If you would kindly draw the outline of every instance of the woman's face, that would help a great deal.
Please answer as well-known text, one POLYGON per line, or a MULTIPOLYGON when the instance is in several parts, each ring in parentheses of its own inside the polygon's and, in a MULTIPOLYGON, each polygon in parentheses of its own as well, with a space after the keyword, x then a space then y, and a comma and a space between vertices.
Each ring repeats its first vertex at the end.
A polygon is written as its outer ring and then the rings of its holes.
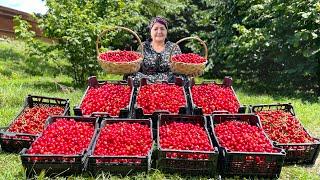
POLYGON ((151 37, 153 41, 162 42, 164 42, 167 36, 167 31, 166 27, 162 24, 156 22, 152 27, 151 30, 151 37))

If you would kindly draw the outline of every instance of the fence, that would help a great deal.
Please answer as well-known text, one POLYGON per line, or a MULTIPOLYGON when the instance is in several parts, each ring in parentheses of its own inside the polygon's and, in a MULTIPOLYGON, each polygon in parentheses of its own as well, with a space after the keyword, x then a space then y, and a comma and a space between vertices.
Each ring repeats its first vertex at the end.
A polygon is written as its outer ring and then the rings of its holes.
POLYGON ((0 36, 13 37, 15 37, 14 28, 14 21, 13 23, 14 16, 20 15, 21 16, 23 20, 25 20, 30 23, 32 27, 32 28, 30 29, 36 33, 36 37, 45 41, 50 41, 50 39, 43 37, 43 35, 41 29, 39 28, 37 23, 35 19, 29 14, 25 12, 20 11, 6 7, 2 6, 0 6, 0 36))

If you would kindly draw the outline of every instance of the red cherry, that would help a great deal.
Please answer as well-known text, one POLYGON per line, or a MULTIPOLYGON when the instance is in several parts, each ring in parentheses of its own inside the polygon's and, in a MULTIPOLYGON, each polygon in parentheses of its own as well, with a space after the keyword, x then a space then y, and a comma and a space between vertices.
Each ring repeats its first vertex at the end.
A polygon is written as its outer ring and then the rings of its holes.
POLYGON ((133 51, 109 51, 111 52, 102 53, 100 54, 99 58, 105 61, 116 62, 130 62, 138 60, 140 57, 141 59, 141 55, 133 51))
POLYGON ((314 142, 314 139, 305 131, 297 118, 290 113, 289 112, 285 112, 281 110, 273 110, 271 111, 260 111, 256 113, 260 118, 262 125, 263 128, 271 140, 281 143, 303 143, 314 142))
POLYGON ((235 95, 230 87, 224 87, 213 83, 211 84, 206 84, 196 85, 192 86, 191 90, 193 101, 195 105, 202 108, 204 114, 210 114, 214 112, 215 111, 227 111, 231 113, 235 113, 239 110, 240 105, 235 95))
POLYGON ((172 113, 178 113, 181 106, 185 106, 186 102, 184 95, 183 88, 179 86, 175 85, 171 85, 163 83, 163 84, 157 83, 159 84, 150 84, 142 86, 138 94, 137 101, 138 106, 142 107, 144 114, 151 114, 155 111, 158 110, 166 110, 172 113))
POLYGON ((15 132, 33 134, 38 134, 42 132, 44 128, 45 122, 49 116, 56 115, 63 115, 64 109, 65 108, 57 106, 51 107, 49 107, 40 105, 32 108, 28 108, 24 109, 23 113, 11 124, 8 130, 10 132, 15 132))
POLYGON ((124 108, 129 105, 130 98, 131 94, 131 87, 126 85, 110 84, 107 83, 97 88, 91 87, 87 92, 83 101, 80 106, 84 115, 89 115, 94 112, 107 112, 110 116, 115 116, 119 115, 120 110, 124 108))
MULTIPOLYGON (((104 127, 102 129, 99 137, 94 151, 94 155, 103 156, 103 155, 108 156, 147 156, 152 146, 152 140, 150 126, 138 123, 120 122, 118 123, 108 124, 104 127)), ((125 159, 118 158, 116 159, 112 159, 100 160, 97 162, 120 162, 125 163, 129 162, 134 163, 141 163, 141 160, 125 159)))
MULTIPOLYGON (((208 151, 213 151, 213 147, 211 145, 207 134, 204 128, 199 123, 183 122, 177 122, 171 121, 173 122, 167 122, 160 126, 159 132, 160 136, 159 143, 160 141, 161 148, 167 149, 180 150, 208 151)), ((175 158, 198 159, 208 159, 208 154, 182 153, 167 153, 167 158, 175 158)))
POLYGON ((187 53, 185 54, 179 54, 172 57, 172 61, 179 62, 190 63, 197 64, 206 62, 206 59, 196 54, 192 53, 187 53))
MULTIPOLYGON (((92 123, 84 122, 77 122, 73 119, 69 120, 63 118, 57 119, 54 123, 50 124, 39 138, 34 142, 32 144, 30 148, 27 152, 29 154, 56 154, 71 155, 75 155, 79 154, 84 151, 84 149, 88 148, 90 142, 93 136, 94 131, 94 127, 92 123)), ((45 160, 47 158, 40 158, 41 160, 45 160)), ((65 160, 69 160, 71 159, 63 159, 65 160)), ((72 157, 71 161, 73 161, 72 157)))

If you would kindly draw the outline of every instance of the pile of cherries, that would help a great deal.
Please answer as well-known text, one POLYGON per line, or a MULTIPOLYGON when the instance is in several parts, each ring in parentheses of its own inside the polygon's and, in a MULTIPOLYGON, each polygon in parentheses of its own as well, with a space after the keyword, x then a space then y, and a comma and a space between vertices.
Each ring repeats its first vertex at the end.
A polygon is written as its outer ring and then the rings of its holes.
POLYGON ((263 128, 268 135, 271 139, 272 140, 281 143, 307 143, 314 142, 314 140, 305 130, 299 122, 297 118, 290 113, 282 110, 275 110, 271 111, 260 111, 256 113, 260 118, 262 125, 263 128))
POLYGON ((177 113, 179 112, 179 108, 185 106, 186 104, 186 100, 185 100, 183 88, 177 85, 168 84, 164 83, 158 83, 154 84, 148 84, 141 87, 139 92, 138 95, 137 102, 138 106, 142 108, 145 115, 146 114, 151 114, 157 110, 165 110, 170 112, 171 113, 177 113))
MULTIPOLYGON (((56 119, 56 121, 48 126, 40 137, 36 141, 32 143, 31 148, 27 152, 27 154, 36 154, 57 155, 76 155, 81 154, 84 150, 88 148, 94 133, 94 127, 93 123, 83 122, 78 122, 72 119, 59 118, 61 119, 56 119)), ((45 157, 35 157, 31 160, 45 160, 45 157)), ((67 157, 62 160, 68 161, 67 157)))
MULTIPOLYGON (((207 133, 203 125, 199 122, 184 122, 168 121, 161 125, 159 130, 160 140, 160 145, 162 149, 181 150, 204 151, 213 151, 213 148, 211 144, 207 133)), ((173 158, 194 159, 208 159, 209 155, 206 153, 186 153, 175 152, 171 153, 166 154, 168 158, 173 158)))
POLYGON ((251 125, 249 123, 242 121, 225 121, 214 126, 214 130, 220 145, 232 151, 249 152, 277 152, 277 150, 273 148, 273 146, 270 141, 265 135, 262 130, 262 129, 257 126, 251 125))
POLYGON ((206 59, 203 57, 197 54, 191 53, 186 53, 184 54, 179 54, 172 57, 172 61, 177 62, 190 63, 194 64, 198 64, 206 62, 206 59))
POLYGON ((121 156, 135 156, 142 157, 147 156, 152 146, 152 138, 151 131, 150 127, 146 124, 137 123, 133 122, 120 122, 116 123, 106 124, 101 130, 100 135, 95 146, 94 155, 101 156, 119 156, 119 158, 111 159, 101 159, 97 162, 109 162, 132 163, 141 163, 141 159, 129 159, 121 158, 121 156))
POLYGON ((89 115, 94 112, 107 112, 110 116, 115 116, 119 115, 121 109, 126 107, 129 105, 131 94, 131 87, 126 85, 113 84, 109 84, 107 83, 97 88, 91 87, 87 92, 84 99, 80 106, 84 115, 89 115))
POLYGON ((231 113, 237 113, 240 106, 240 105, 233 91, 230 87, 226 87, 212 83, 210 84, 193 85, 191 89, 193 102, 196 106, 201 107, 204 114, 210 114, 214 112, 215 111, 227 111, 231 113))
POLYGON ((45 123, 48 117, 54 115, 63 115, 64 109, 63 107, 55 106, 48 107, 48 106, 39 105, 31 108, 27 107, 23 112, 10 126, 8 130, 10 132, 15 132, 33 134, 37 134, 42 132, 44 128, 45 123))
POLYGON ((141 59, 141 55, 133 51, 127 51, 123 50, 125 51, 111 51, 103 53, 100 54, 99 58, 105 61, 112 62, 130 62, 138 60, 140 57, 141 59))

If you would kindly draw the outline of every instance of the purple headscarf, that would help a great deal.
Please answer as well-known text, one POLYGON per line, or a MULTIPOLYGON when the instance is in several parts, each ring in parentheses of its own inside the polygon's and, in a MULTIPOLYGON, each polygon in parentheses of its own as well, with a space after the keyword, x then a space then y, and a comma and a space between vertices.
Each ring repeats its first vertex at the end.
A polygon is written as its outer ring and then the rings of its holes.
POLYGON ((166 29, 168 29, 168 24, 166 20, 163 18, 158 16, 154 18, 150 21, 150 22, 149 26, 148 26, 150 30, 151 30, 151 29, 155 23, 159 23, 165 26, 166 29))

